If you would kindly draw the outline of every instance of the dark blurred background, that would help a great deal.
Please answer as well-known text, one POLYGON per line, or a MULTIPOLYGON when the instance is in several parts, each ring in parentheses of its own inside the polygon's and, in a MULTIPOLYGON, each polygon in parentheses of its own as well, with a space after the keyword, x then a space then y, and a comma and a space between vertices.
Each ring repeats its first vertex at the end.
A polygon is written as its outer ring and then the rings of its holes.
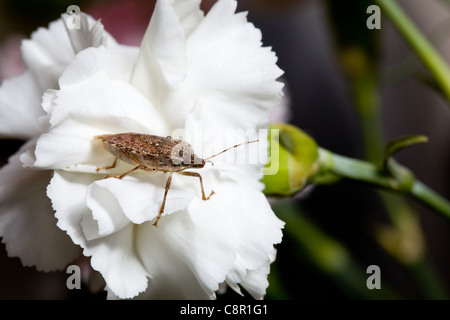
MULTIPOLYGON (((406 43, 383 15, 380 30, 368 30, 366 9, 373 2, 362 0, 343 1, 331 0, 239 0, 239 11, 249 11, 249 20, 262 30, 264 46, 271 46, 278 56, 278 64, 283 70, 289 109, 287 121, 306 131, 323 147, 342 155, 373 160, 381 145, 393 138, 409 134, 422 134, 429 137, 429 143, 415 146, 396 155, 397 160, 412 170, 420 180, 450 200, 449 170, 450 114, 447 102, 421 80, 421 76, 427 74, 406 43), (347 68, 362 56, 351 52, 361 52, 368 64, 367 73, 377 80, 374 95, 365 98, 375 100, 370 119, 363 122, 355 95, 360 79, 347 68), (375 138, 367 136, 367 131, 374 132, 375 138), (372 131, 364 129, 368 126, 375 126, 372 131)), ((397 297, 402 299, 425 299, 446 298, 450 293, 450 263, 447 246, 450 240, 450 222, 411 200, 397 197, 393 200, 386 194, 350 181, 342 181, 331 186, 317 186, 288 201, 275 201, 274 208, 282 219, 286 211, 302 217, 291 224, 298 227, 297 232, 287 227, 283 241, 278 247, 277 261, 273 265, 267 299, 372 299, 397 297), (405 242, 417 247, 420 257, 405 259, 401 248, 393 253, 389 249, 389 238, 379 233, 380 226, 393 226, 405 242), (417 243, 401 232, 403 222, 392 223, 399 208, 405 208, 420 237, 417 243), (377 264, 381 271, 382 290, 375 292, 366 288, 366 267, 377 264), (345 252, 345 262, 340 266, 318 260, 314 253, 321 252, 328 244, 329 252, 345 252)), ((126 1, 62 1, 0 0, 0 79, 16 75, 22 68, 18 51, 21 37, 29 37, 33 30, 56 19, 72 4, 79 5, 82 10, 102 20, 106 29, 122 43, 138 45, 151 15, 153 1, 136 0, 126 1)), ((43 274, 22 266, 17 258, 8 258, 2 244, 0 250, 0 298, 15 299, 104 298, 104 293, 90 294, 86 289, 70 291, 65 288, 66 272, 43 274)), ((398 2, 443 55, 450 62, 449 32, 450 8, 445 0, 404 0, 398 2)), ((0 140, 1 164, 21 145, 20 141, 0 140)), ((214 1, 204 1, 206 11, 214 1)), ((229 292, 224 297, 237 297, 229 292)))

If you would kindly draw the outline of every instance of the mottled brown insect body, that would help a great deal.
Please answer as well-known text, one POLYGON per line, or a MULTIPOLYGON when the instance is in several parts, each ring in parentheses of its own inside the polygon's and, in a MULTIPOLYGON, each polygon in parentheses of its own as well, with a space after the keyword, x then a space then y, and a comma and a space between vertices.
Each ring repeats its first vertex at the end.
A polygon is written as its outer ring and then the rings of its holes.
MULTIPOLYGON (((129 174, 137 170, 169 172, 162 204, 154 225, 156 227, 158 222, 164 211, 165 203, 167 195, 171 182, 173 173, 177 173, 181 175, 190 176, 199 178, 203 200, 207 200, 214 194, 214 190, 206 198, 203 186, 202 178, 200 174, 195 172, 185 172, 186 169, 199 169, 205 166, 205 159, 200 158, 195 155, 190 144, 184 141, 165 137, 129 132, 131 133, 109 134, 101 135, 94 137, 94 139, 101 140, 105 149, 115 156, 114 162, 109 166, 97 168, 97 172, 102 170, 115 168, 119 159, 136 167, 118 176, 108 175, 104 178, 113 178, 122 179, 129 174)), ((257 142, 258 140, 247 142, 225 149, 221 152, 206 159, 207 160, 228 150, 247 143, 257 142)))
MULTIPOLYGON (((143 166, 142 170, 151 171, 176 172, 191 168, 203 168, 206 162, 194 154, 191 145, 184 141, 173 139, 170 136, 165 138, 159 136, 135 133, 122 133, 120 134, 111 134, 96 136, 95 138, 101 140, 106 150, 112 154, 119 157, 119 159, 133 165, 139 166, 143 166)), ((108 168, 100 168, 99 170, 108 168)))

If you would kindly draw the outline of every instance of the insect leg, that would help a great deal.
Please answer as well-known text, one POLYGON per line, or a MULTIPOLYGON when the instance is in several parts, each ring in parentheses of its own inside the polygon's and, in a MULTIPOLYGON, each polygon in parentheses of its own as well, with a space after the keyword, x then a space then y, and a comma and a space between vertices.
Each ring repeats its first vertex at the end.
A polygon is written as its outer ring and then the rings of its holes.
POLYGON ((159 213, 157 217, 155 222, 154 222, 153 226, 157 227, 157 224, 159 220, 164 212, 165 204, 168 191, 170 187, 173 172, 170 172, 168 176, 166 184, 165 189, 164 195, 161 207, 160 208, 159 213))
POLYGON ((112 165, 108 166, 101 167, 96 169, 97 174, 100 170, 106 170, 115 168, 117 164, 117 162, 120 156, 120 153, 117 153, 113 162, 112 165))
POLYGON ((205 196, 205 195, 202 178, 200 174, 199 173, 186 171, 187 172, 182 171, 181 172, 177 172, 178 174, 186 176, 197 177, 199 178, 201 187, 202 197, 203 200, 207 200, 215 193, 213 189, 208 197, 205 196))
POLYGON ((132 169, 118 176, 111 175, 107 175, 105 178, 105 179, 109 178, 113 178, 122 179, 129 174, 139 169, 145 169, 145 167, 143 166, 137 166, 132 169))

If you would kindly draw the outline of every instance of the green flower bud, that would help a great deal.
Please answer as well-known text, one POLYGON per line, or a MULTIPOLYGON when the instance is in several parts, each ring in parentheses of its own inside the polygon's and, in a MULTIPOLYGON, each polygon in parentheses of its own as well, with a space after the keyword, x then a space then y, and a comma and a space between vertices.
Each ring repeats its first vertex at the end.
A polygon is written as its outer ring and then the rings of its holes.
POLYGON ((269 141, 270 145, 269 154, 269 163, 267 164, 265 173, 262 181, 265 185, 264 194, 271 196, 290 196, 295 194, 302 190, 307 184, 310 178, 317 172, 319 167, 318 162, 319 153, 317 143, 308 135, 293 125, 279 123, 270 125, 269 141), (275 168, 279 170, 272 170, 275 168))

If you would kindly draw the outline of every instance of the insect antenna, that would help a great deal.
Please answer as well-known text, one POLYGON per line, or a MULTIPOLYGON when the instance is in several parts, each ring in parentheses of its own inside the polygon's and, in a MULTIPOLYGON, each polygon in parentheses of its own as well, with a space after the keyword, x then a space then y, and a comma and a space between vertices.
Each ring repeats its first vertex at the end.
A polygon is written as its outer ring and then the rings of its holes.
POLYGON ((203 160, 208 161, 210 159, 215 157, 231 149, 247 144, 254 143, 259 141, 259 138, 258 140, 248 141, 235 145, 224 150, 220 152, 205 159, 203 160))

